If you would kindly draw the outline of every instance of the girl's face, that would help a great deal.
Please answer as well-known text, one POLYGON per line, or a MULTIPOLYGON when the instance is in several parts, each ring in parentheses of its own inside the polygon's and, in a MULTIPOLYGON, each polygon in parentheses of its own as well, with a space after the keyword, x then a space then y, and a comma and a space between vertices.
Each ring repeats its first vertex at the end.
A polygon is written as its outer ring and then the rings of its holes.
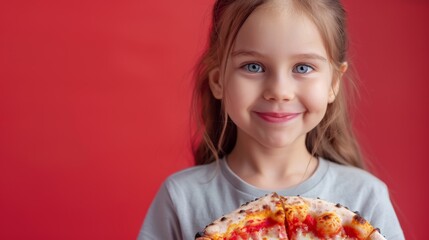
POLYGON ((324 116, 329 102, 333 101, 335 96, 332 91, 336 86, 332 86, 333 72, 320 34, 317 28, 307 16, 296 11, 288 0, 281 3, 274 1, 259 7, 248 18, 238 33, 233 49, 227 64, 224 81, 217 83, 218 88, 212 87, 214 95, 224 99, 227 113, 238 128, 238 141, 249 141, 258 143, 266 147, 274 148, 290 146, 297 144, 304 147, 306 134, 318 124, 324 116), (216 93, 216 89, 222 93, 216 93))

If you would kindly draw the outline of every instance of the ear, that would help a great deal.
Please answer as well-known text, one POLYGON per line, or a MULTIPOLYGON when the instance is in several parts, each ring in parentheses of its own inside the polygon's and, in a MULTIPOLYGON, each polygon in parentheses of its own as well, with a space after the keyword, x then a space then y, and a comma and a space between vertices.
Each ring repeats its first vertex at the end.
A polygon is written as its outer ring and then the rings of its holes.
POLYGON ((219 68, 215 68, 209 72, 209 85, 212 93, 215 98, 220 100, 221 99, 223 98, 223 83, 220 77, 220 73, 219 68))
POLYGON ((335 99, 339 91, 340 85, 341 80, 343 75, 347 70, 348 66, 348 63, 347 62, 343 62, 340 66, 339 72, 334 78, 332 83, 330 92, 329 93, 329 97, 328 102, 330 103, 334 102, 335 99))

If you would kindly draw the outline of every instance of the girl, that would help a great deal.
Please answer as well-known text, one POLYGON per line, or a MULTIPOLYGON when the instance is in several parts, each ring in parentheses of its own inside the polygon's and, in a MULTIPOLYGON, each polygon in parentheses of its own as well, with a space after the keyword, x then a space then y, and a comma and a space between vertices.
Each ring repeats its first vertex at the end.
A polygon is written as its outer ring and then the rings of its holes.
POLYGON ((195 152, 196 166, 173 175, 164 182, 146 216, 139 239, 193 239, 196 232, 215 219, 237 208, 240 204, 274 191, 282 195, 301 195, 340 203, 358 211, 375 226, 390 240, 405 239, 383 182, 363 170, 364 164, 348 118, 342 79, 348 67, 346 56, 347 38, 345 28, 345 13, 338 0, 218 0, 214 6, 209 45, 198 66, 196 73, 195 101, 200 117, 201 140, 195 152))

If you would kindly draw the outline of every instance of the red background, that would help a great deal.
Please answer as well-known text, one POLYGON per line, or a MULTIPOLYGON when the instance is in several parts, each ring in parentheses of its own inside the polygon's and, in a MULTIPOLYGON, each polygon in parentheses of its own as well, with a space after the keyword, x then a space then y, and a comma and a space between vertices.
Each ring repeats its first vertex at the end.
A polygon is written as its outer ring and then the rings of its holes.
MULTIPOLYGON (((135 239, 150 203, 162 181, 171 173, 192 165, 189 147, 189 105, 191 86, 191 69, 205 44, 212 0, 156 1, 44 1, 1 1, 0 9, 0 239, 135 239)), ((376 174, 388 184, 400 219, 408 239, 425 239, 427 209, 427 143, 429 112, 428 85, 429 2, 422 0, 358 1, 348 0, 344 2, 348 11, 351 40, 351 55, 361 79, 360 90, 361 95, 355 120, 366 155, 372 160, 376 174)))

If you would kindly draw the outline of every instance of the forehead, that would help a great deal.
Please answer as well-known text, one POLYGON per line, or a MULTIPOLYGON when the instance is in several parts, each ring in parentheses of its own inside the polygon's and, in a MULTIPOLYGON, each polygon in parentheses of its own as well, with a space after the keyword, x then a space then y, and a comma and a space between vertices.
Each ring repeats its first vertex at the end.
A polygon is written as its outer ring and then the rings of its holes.
POLYGON ((302 53, 314 53, 327 58, 327 54, 323 42, 323 40, 317 27, 308 16, 294 7, 292 1, 285 1, 273 0, 255 9, 245 22, 239 31, 233 47, 233 51, 245 49, 259 52, 269 55, 283 57, 293 54, 302 53))

